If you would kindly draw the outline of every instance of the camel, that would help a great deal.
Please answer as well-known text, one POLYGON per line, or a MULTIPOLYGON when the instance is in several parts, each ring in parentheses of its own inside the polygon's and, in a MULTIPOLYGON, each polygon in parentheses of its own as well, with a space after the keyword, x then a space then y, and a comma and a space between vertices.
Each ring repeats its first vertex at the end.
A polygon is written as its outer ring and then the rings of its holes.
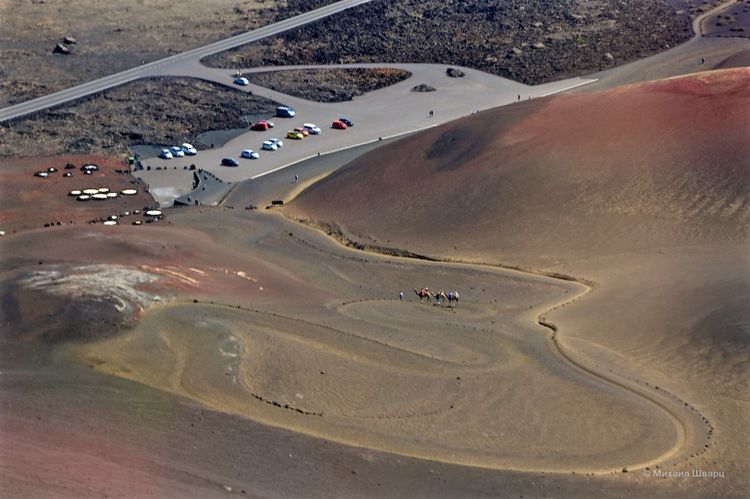
POLYGON ((425 297, 429 303, 431 299, 431 295, 429 290, 427 287, 423 287, 418 290, 414 288, 414 291, 420 299, 421 303, 425 297))
POLYGON ((458 305, 459 301, 459 295, 458 291, 449 291, 447 297, 449 305, 453 302, 455 302, 456 306, 458 305))
POLYGON ((448 297, 445 292, 445 291, 441 289, 437 292, 433 294, 435 298, 437 303, 439 304, 441 303, 441 299, 445 301, 446 302, 448 302, 448 297))

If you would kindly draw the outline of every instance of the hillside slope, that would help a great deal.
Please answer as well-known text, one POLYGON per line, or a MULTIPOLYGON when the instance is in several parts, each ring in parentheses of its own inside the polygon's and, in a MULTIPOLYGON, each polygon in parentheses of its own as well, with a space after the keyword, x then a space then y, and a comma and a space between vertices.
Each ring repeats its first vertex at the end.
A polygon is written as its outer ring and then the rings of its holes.
POLYGON ((348 237, 366 243, 405 248, 422 253, 521 264, 552 265, 573 259, 658 247, 747 240, 750 217, 750 132, 748 125, 750 102, 750 69, 742 68, 634 85, 603 92, 558 96, 483 112, 422 133, 365 156, 302 193, 290 207, 292 215, 340 227, 348 237))

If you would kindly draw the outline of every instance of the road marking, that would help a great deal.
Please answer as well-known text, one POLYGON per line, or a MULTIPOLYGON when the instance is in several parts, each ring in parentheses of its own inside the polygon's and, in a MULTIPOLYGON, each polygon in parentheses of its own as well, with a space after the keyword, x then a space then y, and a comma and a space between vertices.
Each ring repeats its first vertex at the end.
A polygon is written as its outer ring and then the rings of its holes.
POLYGON ((599 79, 592 79, 581 82, 559 89, 540 95, 540 97, 544 97, 559 93, 568 90, 596 82, 599 79))
MULTIPOLYGON (((387 140, 401 136, 419 132, 428 129, 433 128, 438 126, 438 124, 433 124, 428 126, 406 131, 375 139, 369 140, 359 143, 342 147, 317 154, 311 155, 283 165, 251 177, 249 180, 254 180, 297 164, 321 156, 328 155, 343 151, 361 146, 374 143, 383 140, 387 140)), ((243 182, 242 180, 237 183, 243 182)))

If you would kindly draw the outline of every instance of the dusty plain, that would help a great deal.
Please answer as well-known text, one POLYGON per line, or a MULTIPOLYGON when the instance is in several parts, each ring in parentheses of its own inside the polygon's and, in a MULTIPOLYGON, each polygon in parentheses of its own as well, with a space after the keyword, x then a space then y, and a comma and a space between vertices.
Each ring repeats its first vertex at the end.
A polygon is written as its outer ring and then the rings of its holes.
POLYGON ((672 65, 656 56, 602 75, 594 90, 533 100, 479 113, 410 136, 317 158, 236 186, 218 207, 170 208, 156 224, 105 226, 90 220, 152 204, 138 181, 120 173, 124 157, 74 156, 7 158, 0 163, 0 297, 0 497, 441 497, 744 498, 750 486, 748 298, 750 191, 748 168, 750 74, 747 68, 705 71, 687 77, 614 87, 652 71, 661 76, 683 72, 709 47, 726 68, 742 65, 744 47, 733 38, 712 37, 720 43, 688 43, 672 65), (92 176, 59 177, 66 162, 100 164, 96 185, 139 188, 138 199, 83 206, 65 194, 92 176), (459 304, 421 302, 414 288, 459 290, 459 304), (51 166, 60 170, 54 178, 37 179, 32 172, 51 166), (285 200, 284 208, 263 209, 274 200, 285 200))

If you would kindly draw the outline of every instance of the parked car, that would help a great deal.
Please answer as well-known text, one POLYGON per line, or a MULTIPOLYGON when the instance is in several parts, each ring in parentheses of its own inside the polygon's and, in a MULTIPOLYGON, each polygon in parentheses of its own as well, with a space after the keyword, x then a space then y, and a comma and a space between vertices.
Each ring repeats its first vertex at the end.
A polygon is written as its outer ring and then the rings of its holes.
POLYGON ((295 127, 293 130, 296 132, 302 134, 304 138, 305 137, 309 136, 309 131, 302 127, 295 127))
POLYGON ((246 149, 241 151, 240 157, 248 159, 259 159, 259 154, 251 149, 246 149))
POLYGON ((38 171, 34 173, 34 177, 35 176, 42 178, 47 178, 49 175, 49 173, 45 171, 38 171))
POLYGON ((269 128, 274 128, 275 124, 272 121, 266 120, 266 122, 269 128))
POLYGON ((162 149, 162 150, 159 156, 163 159, 173 159, 173 156, 170 150, 168 149, 162 149))
POLYGON ((173 157, 184 157, 185 155, 184 151, 180 147, 176 146, 172 146, 171 148, 170 146, 170 152, 172 153, 173 157))
POLYGON ((278 107, 277 108, 276 115, 280 117, 287 118, 291 118, 295 116, 296 114, 295 110, 293 108, 286 106, 280 106, 278 107))
POLYGON ((57 172, 57 169, 54 167, 48 167, 47 172, 52 173, 57 172))
POLYGON ((263 150, 273 151, 277 151, 278 147, 276 143, 269 140, 267 140, 263 142, 262 147, 263 150))
POLYGON ((221 160, 221 166, 239 167, 239 163, 236 159, 232 158, 226 157, 221 160))
POLYGON ((339 129, 343 130, 347 129, 347 125, 343 122, 338 120, 333 122, 331 127, 335 129, 339 129))
POLYGON ((187 155, 195 155, 198 153, 197 152, 196 148, 192 145, 188 143, 183 143, 181 147, 182 151, 187 155))
POLYGON ((271 127, 268 122, 261 120, 251 126, 251 130, 256 131, 266 131, 271 128, 271 127))
POLYGON ((275 138, 269 138, 268 140, 272 142, 277 145, 278 149, 279 148, 283 147, 283 142, 281 139, 275 138))
POLYGON ((298 140, 300 140, 304 138, 303 134, 295 130, 289 130, 287 134, 287 138, 298 140))
POLYGON ((354 126, 354 125, 351 119, 344 117, 338 119, 338 121, 342 122, 348 126, 346 127, 350 127, 354 126))
POLYGON ((309 132, 311 134, 316 135, 321 133, 321 129, 316 125, 311 123, 305 123, 304 125, 303 123, 303 128, 309 132))
POLYGON ((248 79, 244 77, 236 77, 234 81, 235 84, 241 86, 246 86, 250 83, 248 79))

